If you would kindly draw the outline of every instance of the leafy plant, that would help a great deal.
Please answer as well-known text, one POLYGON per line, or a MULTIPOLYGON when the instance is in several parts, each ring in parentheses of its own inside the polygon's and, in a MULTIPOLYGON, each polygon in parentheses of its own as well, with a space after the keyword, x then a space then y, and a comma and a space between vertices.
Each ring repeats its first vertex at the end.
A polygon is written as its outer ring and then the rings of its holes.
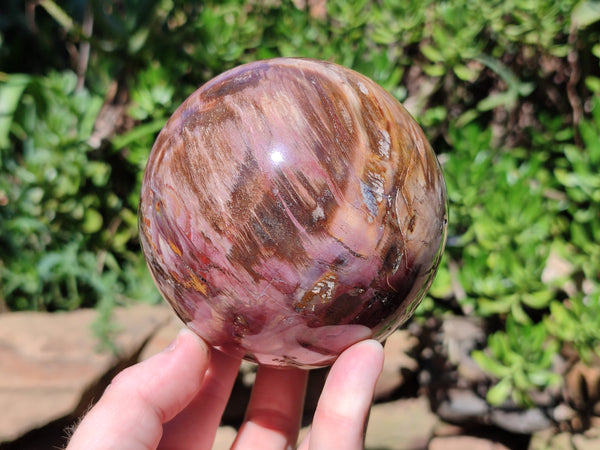
POLYGON ((555 336, 565 345, 574 347, 577 354, 585 364, 591 364, 600 357, 600 290, 596 289, 588 295, 578 294, 565 303, 553 302, 550 307, 551 313, 546 319, 545 325, 549 333, 555 336))
POLYGON ((535 390, 558 385, 563 381, 560 374, 553 372, 552 367, 553 360, 559 348, 557 341, 550 338, 543 323, 523 325, 509 319, 506 323, 506 331, 499 331, 489 336, 487 351, 475 351, 471 354, 475 360, 483 369, 497 378, 497 383, 489 389, 486 399, 491 405, 501 405, 511 398, 514 403, 520 406, 532 406, 531 393, 535 390))
POLYGON ((519 149, 504 151, 492 148, 490 131, 481 131, 478 126, 470 125, 463 129, 450 131, 455 153, 450 155, 444 166, 450 199, 450 219, 451 229, 448 250, 450 257, 461 263, 458 278, 466 297, 459 299, 464 312, 475 312, 483 317, 509 314, 521 323, 530 322, 526 309, 546 309, 554 296, 553 289, 542 282, 542 271, 549 253, 549 244, 552 238, 552 216, 547 213, 550 209, 539 178, 545 173, 543 155, 530 155, 519 149))
POLYGON ((578 125, 582 143, 581 147, 571 143, 562 146, 562 152, 555 169, 554 173, 560 189, 566 193, 566 209, 569 219, 569 241, 579 250, 573 257, 580 271, 584 273, 586 281, 597 286, 600 273, 600 178, 600 139, 600 101, 597 96, 591 103, 591 117, 585 119, 578 125))
POLYGON ((96 150, 89 145, 95 119, 102 104, 102 99, 86 91, 75 91, 76 77, 72 72, 50 74, 46 77, 29 77, 11 117, 10 137, 20 137, 20 146, 2 149, 2 166, 0 170, 0 197, 4 199, 0 208, 0 296, 10 309, 72 309, 95 304, 111 292, 113 300, 121 292, 127 296, 127 287, 123 285, 122 267, 138 263, 141 259, 135 245, 135 213, 124 206, 122 201, 110 189, 113 185, 111 163, 99 159, 96 150))

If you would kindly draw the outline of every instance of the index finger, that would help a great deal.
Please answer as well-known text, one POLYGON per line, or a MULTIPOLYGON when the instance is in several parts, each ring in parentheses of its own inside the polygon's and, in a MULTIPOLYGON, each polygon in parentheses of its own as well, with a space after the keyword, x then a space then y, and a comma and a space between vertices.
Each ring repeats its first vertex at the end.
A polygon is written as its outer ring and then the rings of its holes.
POLYGON ((158 447, 162 449, 211 448, 219 425, 239 370, 241 360, 227 355, 213 348, 209 366, 200 389, 185 409, 164 426, 164 434, 158 447))
POLYGON ((382 345, 374 340, 366 340, 353 345, 343 352, 334 363, 327 378, 314 415, 312 429, 299 448, 300 450, 338 448, 350 450, 363 449, 364 433, 365 425, 372 401, 377 380, 383 368, 384 353, 382 345))

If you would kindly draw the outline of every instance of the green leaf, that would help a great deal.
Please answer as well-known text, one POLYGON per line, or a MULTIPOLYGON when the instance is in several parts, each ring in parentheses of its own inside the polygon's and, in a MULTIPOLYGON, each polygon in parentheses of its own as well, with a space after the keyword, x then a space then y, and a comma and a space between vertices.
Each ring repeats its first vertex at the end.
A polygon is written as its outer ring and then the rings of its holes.
POLYGON ((434 297, 441 298, 447 298, 451 296, 453 291, 452 282, 452 278, 446 264, 443 263, 439 268, 439 269, 431 287, 429 290, 429 294, 434 297))
POLYGON ((444 65, 440 64, 434 64, 430 65, 424 65, 423 67, 423 71, 428 75, 432 77, 439 77, 443 76, 446 72, 446 69, 444 65))
POLYGON ((500 314, 504 314, 509 312, 511 308, 512 304, 512 296, 507 297, 502 297, 493 299, 489 299, 483 298, 478 299, 478 309, 481 315, 485 317, 500 314))
POLYGON ((86 233, 94 233, 101 229, 103 222, 103 218, 101 214, 96 210, 92 208, 86 209, 82 226, 82 230, 86 233))
POLYGON ((526 407, 529 408, 533 406, 533 403, 530 396, 529 396, 527 392, 516 389, 515 388, 512 392, 511 397, 514 403, 522 407, 526 407))
POLYGON ((108 164, 103 162, 97 161, 89 161, 85 168, 87 175, 91 178, 92 182, 95 186, 100 187, 104 186, 108 180, 110 174, 111 168, 108 164))
POLYGON ((516 92, 509 90, 507 91, 490 95, 478 102, 477 107, 478 110, 483 112, 491 110, 496 108, 502 106, 508 109, 512 109, 515 105, 517 100, 516 92))
POLYGON ((135 54, 143 47, 147 40, 149 35, 150 30, 147 28, 139 28, 136 32, 129 36, 128 49, 131 54, 135 54))
POLYGON ((6 81, 0 84, 0 148, 6 148, 10 146, 9 136, 14 114, 24 91, 31 81, 31 77, 24 74, 11 74, 6 81))
POLYGON ((522 324, 531 324, 531 319, 524 310, 521 302, 514 302, 511 306, 511 314, 517 323, 522 324))
POLYGON ((73 19, 59 6, 55 2, 51 0, 40 0, 39 5, 45 9, 47 13, 67 31, 73 30, 74 24, 73 19))
POLYGON ((522 299, 523 303, 530 307, 538 309, 542 309, 548 307, 549 303, 553 299, 555 294, 549 290, 544 290, 531 293, 527 293, 523 294, 522 299))
POLYGON ((147 135, 151 135, 161 130, 167 120, 161 118, 145 124, 137 126, 128 132, 124 134, 114 137, 112 142, 115 149, 118 150, 123 148, 135 141, 136 141, 147 135))
POLYGON ((96 96, 88 99, 85 103, 83 114, 79 121, 79 127, 80 139, 84 140, 88 140, 93 133, 95 124, 103 104, 103 100, 100 96, 96 96))
POLYGON ((529 373, 529 379, 532 384, 538 387, 542 387, 560 385, 562 382, 562 378, 559 374, 546 370, 540 370, 529 373))
POLYGON ((550 304, 550 317, 552 320, 562 324, 568 324, 572 319, 571 315, 570 315, 568 310, 561 302, 555 301, 550 304))
POLYGON ((570 17, 572 22, 579 30, 586 28, 590 25, 600 20, 600 3, 596 0, 582 0, 574 7, 570 17))
POLYGON ((479 115, 481 113, 475 109, 470 109, 462 113, 456 121, 455 126, 460 128, 465 126, 476 119, 479 115))
POLYGON ((420 44, 420 49, 424 56, 428 58, 431 62, 435 63, 439 63, 444 61, 445 59, 441 52, 436 48, 429 44, 420 44))
POLYGON ((499 378, 509 376, 511 372, 510 368, 502 364, 496 359, 491 357, 482 351, 478 350, 473 351, 471 355, 474 361, 485 371, 499 378))
POLYGON ((504 403, 512 392, 513 388, 511 380, 508 378, 504 378, 491 388, 489 390, 486 396, 488 403, 494 406, 498 406, 504 403))
POLYGON ((516 389, 524 392, 534 387, 528 376, 523 369, 514 370, 512 376, 512 381, 516 389))
POLYGON ((460 80, 472 82, 476 80, 480 73, 480 69, 472 68, 462 64, 454 66, 453 70, 456 75, 460 80))

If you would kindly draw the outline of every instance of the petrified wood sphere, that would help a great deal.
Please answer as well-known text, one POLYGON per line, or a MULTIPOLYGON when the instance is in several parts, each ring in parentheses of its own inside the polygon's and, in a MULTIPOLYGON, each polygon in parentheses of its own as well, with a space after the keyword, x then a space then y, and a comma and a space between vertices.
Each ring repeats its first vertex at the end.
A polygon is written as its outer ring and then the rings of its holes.
POLYGON ((447 217, 445 184, 438 162, 421 129, 399 102, 369 78, 334 64, 307 59, 281 58, 242 65, 211 80, 190 96, 175 112, 158 137, 150 155, 143 182, 139 212, 141 243, 151 272, 160 291, 182 320, 193 330, 217 349, 267 365, 323 366, 332 363, 342 350, 364 338, 384 339, 413 313, 434 277, 445 241, 447 217))

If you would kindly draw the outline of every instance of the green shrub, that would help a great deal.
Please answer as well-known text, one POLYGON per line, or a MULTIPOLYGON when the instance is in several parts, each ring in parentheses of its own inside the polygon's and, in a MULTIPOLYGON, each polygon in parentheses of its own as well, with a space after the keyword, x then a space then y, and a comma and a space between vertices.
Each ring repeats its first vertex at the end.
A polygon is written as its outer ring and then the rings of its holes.
POLYGON ((488 402, 493 405, 501 405, 510 397, 515 404, 527 406, 533 405, 531 394, 537 390, 542 390, 547 387, 560 385, 562 380, 561 375, 552 371, 553 360, 559 348, 556 340, 550 339, 543 323, 539 323, 535 325, 519 325, 513 320, 509 319, 506 323, 506 332, 499 331, 489 336, 487 352, 481 351, 473 351, 473 356, 480 366, 498 379, 497 383, 488 390, 487 397, 488 402))
POLYGON ((0 87, 0 97, 13 99, 12 103, 10 121, 1 139, 6 143, 11 141, 6 130, 18 139, 11 147, 1 146, 0 193, 2 204, 0 211, 0 297, 10 309, 60 310, 91 306, 120 294, 125 296, 132 295, 131 288, 140 284, 122 271, 142 264, 136 241, 136 210, 128 208, 115 191, 117 187, 112 175, 114 161, 90 145, 94 122, 102 105, 102 98, 83 90, 75 91, 76 77, 72 72, 50 73, 46 77, 11 75, 0 87))

